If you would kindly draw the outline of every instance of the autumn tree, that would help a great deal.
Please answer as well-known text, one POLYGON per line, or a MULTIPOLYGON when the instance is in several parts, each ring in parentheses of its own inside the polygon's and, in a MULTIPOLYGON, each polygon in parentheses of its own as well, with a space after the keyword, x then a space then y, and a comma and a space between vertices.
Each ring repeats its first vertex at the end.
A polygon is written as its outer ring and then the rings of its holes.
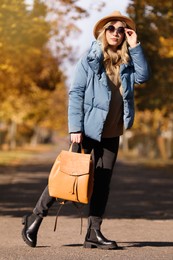
MULTIPOLYGON (((24 1, 10 0, 2 0, 0 6, 0 28, 1 32, 0 37, 0 54, 1 58, 0 65, 0 90, 1 96, 0 111, 0 117, 2 121, 6 121, 10 123, 9 139, 15 145, 15 136, 16 124, 21 124, 30 112, 38 106, 39 102, 37 97, 39 89, 50 90, 55 89, 57 84, 61 81, 62 73, 58 66, 58 61, 52 55, 46 46, 46 44, 49 39, 50 25, 44 20, 47 13, 45 5, 35 0, 32 11, 27 10, 26 6, 24 1)), ((40 100, 42 96, 41 91, 39 94, 40 100)), ((47 96, 49 98, 48 93, 47 96)))
POLYGON ((16 125, 27 124, 29 128, 34 130, 36 126, 41 126, 48 127, 53 130, 62 131, 67 128, 66 116, 67 100, 67 89, 65 85, 65 76, 61 68, 62 60, 71 50, 70 46, 65 45, 64 35, 76 29, 71 22, 74 17, 78 18, 84 15, 85 11, 76 6, 74 1, 52 1, 62 5, 64 10, 59 11, 53 6, 47 5, 47 1, 34 0, 32 6, 27 6, 24 0, 1 0, 0 7, 0 91, 1 98, 0 107, 0 122, 9 122, 11 131, 9 131, 12 141, 15 147, 15 137, 16 125), (53 36, 56 40, 56 51, 54 54, 50 47, 53 36), (70 15, 72 9, 73 16, 67 23, 66 15, 70 15), (56 19, 56 24, 54 20, 50 19, 53 12, 56 17, 62 19, 56 19), (57 21, 66 21, 63 26, 57 21))
POLYGON ((173 140, 172 136, 173 130, 173 73, 172 75, 173 67, 173 37, 172 33, 173 29, 173 1, 171 0, 160 1, 152 0, 131 0, 127 9, 127 11, 131 18, 135 20, 137 26, 138 40, 141 42, 147 57, 151 68, 151 77, 149 81, 141 86, 137 86, 135 90, 137 110, 133 132, 135 137, 133 141, 137 147, 138 145, 143 148, 141 150, 145 151, 147 156, 151 155, 156 157, 160 155, 163 159, 173 157, 173 140))
POLYGON ((139 41, 141 41, 149 61, 151 68, 151 77, 149 82, 142 87, 139 87, 136 91, 136 95, 138 107, 141 110, 148 109, 152 110, 158 108, 163 109, 167 112, 172 111, 173 107, 173 73, 172 75, 173 67, 173 37, 172 33, 173 29, 173 1, 171 0, 160 1, 154 0, 131 0, 127 10, 129 15, 135 20, 137 27, 137 32, 139 37, 139 41))

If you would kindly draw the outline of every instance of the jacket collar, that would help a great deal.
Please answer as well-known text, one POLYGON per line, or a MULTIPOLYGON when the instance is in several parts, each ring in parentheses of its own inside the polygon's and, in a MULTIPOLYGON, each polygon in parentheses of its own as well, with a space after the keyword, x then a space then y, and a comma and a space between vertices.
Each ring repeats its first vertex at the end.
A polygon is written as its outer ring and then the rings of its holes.
POLYGON ((100 71, 100 70, 103 66, 102 62, 103 58, 103 55, 101 47, 101 42, 97 41, 94 41, 91 46, 88 52, 87 59, 88 62, 91 68, 94 72, 98 74, 100 71))
MULTIPOLYGON (((103 68, 103 62, 102 64, 103 59, 103 55, 101 47, 101 42, 99 41, 93 41, 91 46, 88 52, 87 59, 88 62, 91 68, 95 73, 100 74, 103 68)), ((130 67, 128 66, 133 66, 133 63, 131 59, 130 60, 128 64, 121 64, 120 67, 120 73, 122 74, 125 68, 130 67)))

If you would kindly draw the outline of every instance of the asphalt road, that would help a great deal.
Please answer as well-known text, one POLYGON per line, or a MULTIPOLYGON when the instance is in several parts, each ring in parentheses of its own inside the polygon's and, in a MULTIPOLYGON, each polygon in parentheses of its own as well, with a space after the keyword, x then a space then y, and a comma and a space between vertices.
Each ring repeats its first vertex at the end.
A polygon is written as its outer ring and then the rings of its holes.
POLYGON ((119 159, 114 170, 109 200, 105 216, 102 227, 103 234, 110 239, 115 239, 121 248, 120 250, 108 251, 96 249, 84 249, 82 245, 84 240, 87 224, 87 205, 83 209, 83 232, 80 236, 80 219, 79 212, 70 204, 65 205, 62 209, 59 216, 57 230, 53 232, 56 210, 57 212, 58 206, 56 202, 50 210, 49 215, 44 220, 39 231, 38 238, 38 246, 34 248, 27 247, 21 237, 21 217, 32 210, 44 187, 47 183, 47 177, 57 153, 63 148, 67 148, 66 143, 61 143, 57 149, 38 155, 22 164, 11 166, 0 166, 0 260, 37 259, 42 260, 53 259, 68 260, 77 259, 81 260, 85 259, 96 260, 111 259, 132 260, 147 260, 160 259, 173 260, 173 163, 166 164, 160 162, 150 165, 144 164, 138 161, 131 161, 119 159))

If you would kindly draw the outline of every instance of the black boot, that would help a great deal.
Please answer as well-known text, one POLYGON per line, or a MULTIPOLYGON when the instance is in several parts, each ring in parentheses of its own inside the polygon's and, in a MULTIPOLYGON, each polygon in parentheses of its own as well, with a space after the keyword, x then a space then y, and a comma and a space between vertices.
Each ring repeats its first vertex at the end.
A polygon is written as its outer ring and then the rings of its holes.
POLYGON ((24 216, 22 220, 22 225, 23 223, 24 227, 22 231, 22 235, 23 239, 28 246, 32 247, 36 247, 37 240, 37 236, 38 230, 43 219, 42 217, 32 214, 33 215, 28 215, 24 216))
POLYGON ((102 219, 98 217, 89 217, 89 225, 87 233, 85 238, 84 247, 87 248, 97 248, 109 250, 110 249, 118 249, 118 247, 115 241, 109 240, 105 238, 102 234, 100 230, 100 226, 102 222, 102 219))

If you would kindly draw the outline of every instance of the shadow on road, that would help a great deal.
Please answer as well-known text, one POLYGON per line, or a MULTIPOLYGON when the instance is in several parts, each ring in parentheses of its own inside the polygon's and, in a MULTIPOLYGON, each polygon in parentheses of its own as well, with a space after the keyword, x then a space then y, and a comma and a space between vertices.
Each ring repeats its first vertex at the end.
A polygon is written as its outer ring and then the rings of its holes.
MULTIPOLYGON (((124 249, 132 247, 140 247, 138 248, 147 247, 171 247, 173 246, 173 242, 162 242, 140 241, 132 242, 134 241, 130 242, 118 242, 121 243, 122 247, 118 248, 120 249, 124 249)), ((67 245, 63 245, 63 247, 83 247, 83 244, 65 244, 67 245)))
POLYGON ((123 243, 125 247, 171 247, 173 246, 173 242, 159 242, 143 241, 145 242, 139 241, 140 242, 135 241, 137 242, 121 242, 122 245, 123 243))
MULTIPOLYGON (((173 219, 173 165, 163 166, 165 167, 157 166, 153 167, 136 163, 129 164, 122 161, 117 163, 113 175, 109 200, 105 216, 108 218, 134 218, 157 219, 173 219)), ((2 216, 21 217, 26 213, 31 211, 45 186, 47 183, 47 178, 53 162, 54 161, 40 161, 23 165, 7 167, 3 166, 0 167, 0 215, 2 216)), ((79 217, 79 213, 72 204, 66 204, 59 215, 79 217)), ((57 203, 55 203, 48 214, 55 215, 57 210, 57 203)), ((134 242, 134 244, 141 246, 146 246, 141 242, 134 242)), ((87 205, 83 209, 84 215, 87 214, 87 205)))
POLYGON ((133 164, 121 163, 117 164, 112 180, 111 190, 110 194, 110 198, 107 209, 108 217, 125 218, 134 218, 157 219, 173 219, 173 165, 161 166, 149 166, 137 163, 133 164))

